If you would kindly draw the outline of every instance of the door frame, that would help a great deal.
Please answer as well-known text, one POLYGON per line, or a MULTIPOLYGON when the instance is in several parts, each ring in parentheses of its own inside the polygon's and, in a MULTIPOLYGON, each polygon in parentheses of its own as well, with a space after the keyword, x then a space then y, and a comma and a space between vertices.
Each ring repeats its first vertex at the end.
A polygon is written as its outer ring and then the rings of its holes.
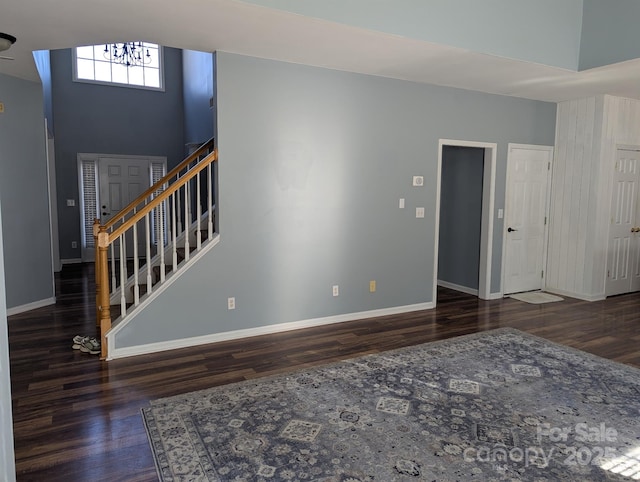
POLYGON ((85 193, 83 179, 83 163, 87 161, 94 162, 95 176, 95 184, 91 187, 94 191, 96 202, 96 211, 95 215, 99 217, 98 207, 100 204, 99 164, 101 158, 147 160, 148 162, 148 171, 150 179, 150 185, 153 185, 152 173, 151 169, 153 164, 162 164, 164 172, 167 173, 167 158, 163 156, 128 155, 118 154, 90 153, 77 153, 79 213, 80 240, 81 258, 82 262, 93 262, 95 257, 95 249, 92 244, 87 242, 87 233, 85 233, 84 217, 85 211, 85 193))
MULTIPOLYGON (((512 143, 508 143, 507 155, 505 185, 505 200, 504 205, 503 220, 507 219, 508 206, 507 202, 509 198, 510 178, 512 172, 510 158, 512 148, 545 151, 550 153, 549 165, 547 173, 547 184, 545 198, 545 214, 546 220, 543 237, 543 255, 542 259, 543 273, 541 284, 543 291, 546 286, 547 265, 548 253, 548 245, 550 218, 551 185, 554 160, 554 146, 526 144, 512 143)), ((504 296, 504 285, 506 270, 506 252, 507 230, 506 222, 503 222, 502 256, 501 277, 501 284, 500 291, 504 296)))
POLYGON ((484 148, 483 187, 480 246, 479 281, 478 298, 487 300, 501 297, 501 294, 491 294, 491 273, 493 249, 495 186, 497 151, 497 143, 444 139, 439 139, 436 190, 434 254, 433 291, 433 305, 437 304, 438 255, 439 245, 441 185, 443 154, 444 146, 484 148))

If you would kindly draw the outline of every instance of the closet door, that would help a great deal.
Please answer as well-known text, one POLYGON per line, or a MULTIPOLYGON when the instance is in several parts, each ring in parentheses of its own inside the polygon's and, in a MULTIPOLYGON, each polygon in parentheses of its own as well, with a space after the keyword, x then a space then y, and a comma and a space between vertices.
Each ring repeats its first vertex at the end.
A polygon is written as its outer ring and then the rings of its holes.
POLYGON ((618 149, 614 172, 611 206, 611 221, 609 232, 607 267, 606 295, 610 296, 629 292, 633 290, 640 290, 640 232, 640 223, 638 223, 638 187, 640 183, 640 151, 623 149, 618 149))

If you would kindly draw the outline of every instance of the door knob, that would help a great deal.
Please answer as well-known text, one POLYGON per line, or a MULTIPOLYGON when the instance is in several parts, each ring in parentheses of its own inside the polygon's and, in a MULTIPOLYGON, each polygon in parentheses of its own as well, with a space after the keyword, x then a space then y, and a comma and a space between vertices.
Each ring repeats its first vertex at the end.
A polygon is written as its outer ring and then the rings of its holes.
POLYGON ((514 232, 518 230, 516 229, 512 229, 514 228, 509 227, 507 231, 510 232, 514 232))

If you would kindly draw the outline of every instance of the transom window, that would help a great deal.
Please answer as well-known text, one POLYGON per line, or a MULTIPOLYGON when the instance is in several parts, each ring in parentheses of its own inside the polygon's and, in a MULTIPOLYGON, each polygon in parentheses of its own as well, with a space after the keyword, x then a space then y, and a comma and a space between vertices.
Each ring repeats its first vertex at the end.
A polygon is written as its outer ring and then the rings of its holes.
POLYGON ((107 84, 114 84, 139 88, 163 90, 162 52, 162 48, 156 44, 135 41, 124 44, 107 44, 78 47, 73 49, 74 57, 74 80, 84 82, 107 84), (135 55, 136 62, 122 60, 125 44, 129 55, 135 55), (135 51, 131 52, 131 46, 135 46, 135 51))

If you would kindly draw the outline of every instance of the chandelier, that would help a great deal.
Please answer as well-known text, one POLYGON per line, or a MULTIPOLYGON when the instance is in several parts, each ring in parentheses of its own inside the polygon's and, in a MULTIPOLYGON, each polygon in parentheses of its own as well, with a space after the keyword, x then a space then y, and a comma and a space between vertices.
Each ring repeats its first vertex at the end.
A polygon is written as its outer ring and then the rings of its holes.
POLYGON ((148 64, 152 60, 149 49, 144 49, 142 43, 143 42, 128 42, 122 43, 105 44, 104 55, 105 58, 113 63, 118 63, 126 66, 127 67, 142 66, 148 64))

